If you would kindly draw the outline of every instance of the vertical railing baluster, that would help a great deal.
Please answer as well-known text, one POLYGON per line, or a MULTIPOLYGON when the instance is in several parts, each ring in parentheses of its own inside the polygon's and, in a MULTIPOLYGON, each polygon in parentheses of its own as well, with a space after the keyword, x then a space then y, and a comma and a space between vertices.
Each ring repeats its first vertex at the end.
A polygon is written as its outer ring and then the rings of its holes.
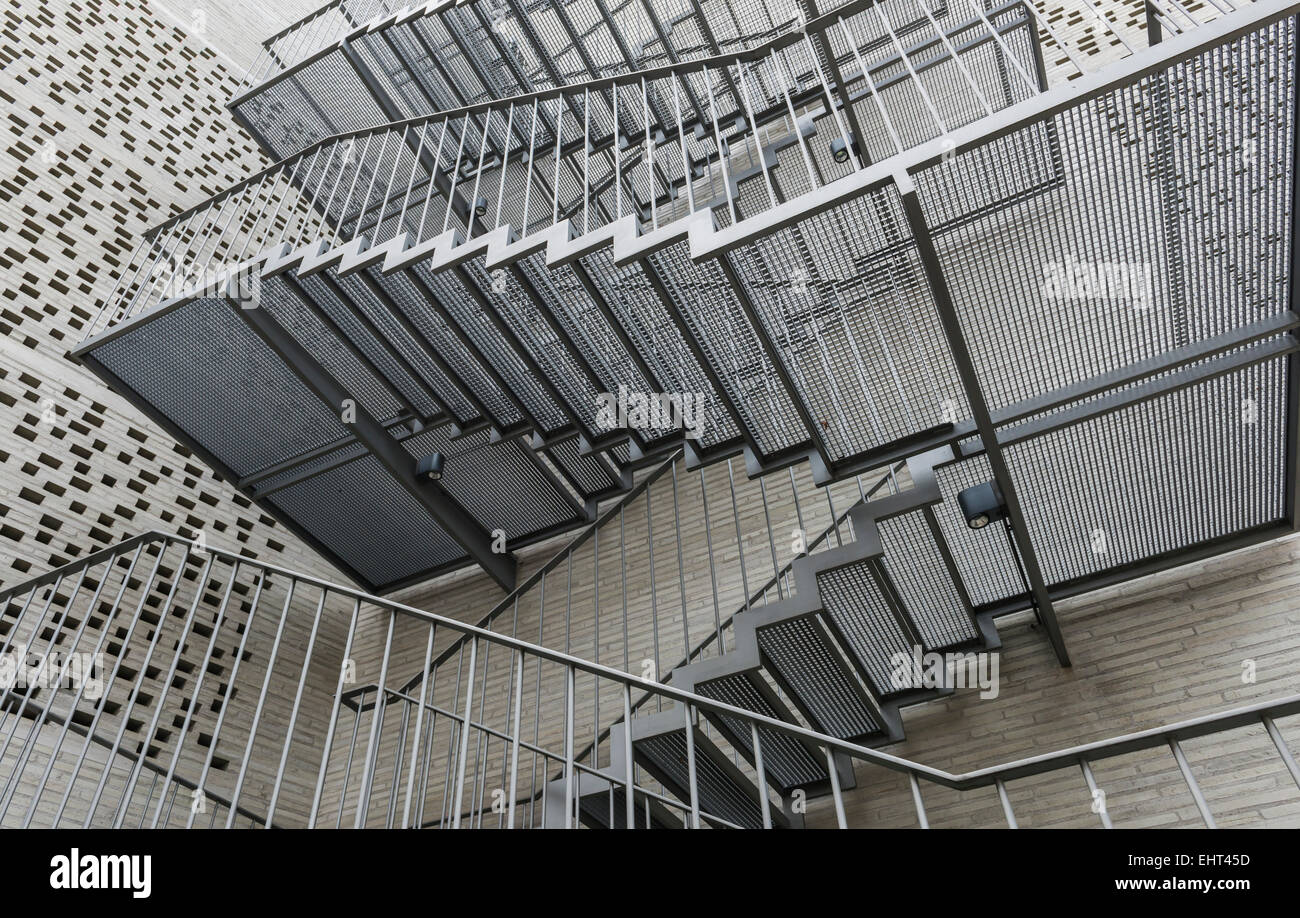
POLYGON ((694 710, 692 706, 685 703, 682 707, 685 720, 685 735, 690 813, 689 818, 689 828, 700 829, 700 819, 698 778, 696 760, 696 747, 694 733, 694 710))
POLYGON ((339 796, 336 819, 336 829, 342 827, 342 822, 357 741, 362 710, 367 692, 366 688, 362 688, 355 699, 356 707, 354 711, 354 723, 339 796))
POLYGON ((1013 829, 1017 829, 1018 825, 1010 802, 1008 793, 1004 782, 1000 778, 995 781, 997 791, 1002 808, 1009 828, 1013 829))
POLYGON ((397 795, 405 754, 405 742, 409 726, 409 718, 411 703, 408 699, 402 698, 402 716, 398 739, 395 747, 394 762, 390 780, 389 799, 385 827, 389 829, 393 829, 396 817, 397 795))
POLYGON ((334 735, 337 726, 340 707, 342 702, 343 690, 348 671, 360 610, 360 599, 355 599, 353 605, 353 609, 337 678, 331 712, 324 737, 324 747, 308 819, 307 828, 315 828, 322 798, 329 759, 332 751, 334 735))
MULTIPOLYGON (((248 639, 251 632, 267 576, 266 571, 262 570, 259 574, 249 611, 244 623, 244 629, 236 652, 235 659, 227 685, 226 693, 209 743, 209 748, 197 784, 200 791, 204 790, 216 753, 222 730, 236 686, 248 639)), ((186 828, 192 828, 195 814, 193 807, 187 821, 186 828)))
MULTIPOLYGON (((103 683, 103 690, 85 734, 85 740, 72 770, 53 821, 50 827, 57 828, 70 797, 77 778, 83 765, 99 722, 108 705, 111 688, 116 682, 125 654, 120 651, 111 673, 103 683)), ((171 540, 165 540, 159 548, 158 556, 149 574, 140 589, 140 598, 125 636, 119 644, 123 651, 129 646, 158 572, 163 557, 171 546, 171 540)), ((65 732, 73 721, 71 709, 64 725, 65 732)), ((36 800, 34 796, 28 818, 33 814, 36 800)), ((58 745, 51 757, 51 765, 57 753, 58 745)), ((105 767, 111 767, 113 761, 109 760, 105 767)), ((104 628, 106 634, 108 626, 106 621, 104 628)))
POLYGON ((843 829, 848 828, 840 779, 833 747, 826 746, 826 763, 829 776, 838 828, 843 829))
POLYGON ((367 821, 374 775, 379 753, 379 733, 384 710, 387 702, 387 690, 386 683, 391 655, 397 613, 389 608, 384 651, 382 659, 374 712, 371 721, 357 809, 354 822, 354 828, 363 828, 367 821))
POLYGON ((521 721, 521 711, 523 694, 523 675, 526 657, 522 651, 518 651, 515 656, 515 670, 513 688, 513 723, 509 758, 510 764, 507 821, 507 829, 515 828, 515 814, 517 795, 518 761, 519 756, 521 721))
MULTIPOLYGON (((68 714, 50 753, 43 774, 34 791, 22 824, 22 828, 27 828, 46 787, 64 740, 74 720, 73 716, 90 680, 83 679, 68 709, 68 714)), ((37 745, 33 740, 38 729, 48 719, 58 690, 56 686, 40 715, 35 719, 16 764, 7 781, 4 792, 0 796, 0 821, 6 815, 19 779, 37 745)), ((92 658, 99 655, 109 634, 109 626, 115 619, 123 597, 144 549, 143 543, 137 547, 122 580, 121 585, 108 613, 104 617, 92 658)), ((81 627, 83 631, 95 611, 100 593, 98 589, 84 615, 81 627)), ((108 579, 117 555, 108 564, 100 589, 108 579)))
POLYGON ((564 748, 565 752, 564 769, 565 795, 565 829, 574 828, 574 802, 576 793, 574 767, 574 747, 575 673, 572 665, 566 665, 565 723, 564 732, 564 748))
POLYGON ((466 766, 474 696, 474 686, 477 656, 478 636, 474 635, 471 639, 470 650, 470 660, 467 679, 466 698, 460 740, 460 745, 452 820, 452 828, 460 829, 466 766))
MULTIPOLYGON (((203 657, 197 668, 197 675, 181 725, 164 780, 170 782, 175 776, 184 740, 188 734, 195 712, 199 706, 199 699, 213 656, 221 629, 226 620, 230 597, 240 572, 240 562, 233 562, 231 566, 230 579, 217 613, 203 657)), ((165 690, 159 697, 155 719, 161 712, 166 696, 165 690)), ((161 810, 159 805, 150 828, 156 828, 161 810)), ((186 636, 182 636, 177 654, 178 659, 185 644, 186 636)), ((201 787, 194 792, 199 795, 204 794, 201 787)), ((151 740, 154 734, 151 730, 147 737, 151 740)), ((139 761, 143 762, 143 753, 139 761)))
MULTIPOLYGON (((34 741, 38 735, 41 726, 46 722, 71 667, 73 658, 70 653, 61 664, 59 674, 41 710, 32 720, 22 746, 17 753, 14 766, 0 791, 0 822, 7 807, 10 786, 15 784, 25 770, 30 757, 37 745, 34 741)), ((78 647, 102 594, 104 586, 109 582, 114 566, 122 555, 115 554, 105 562, 105 569, 87 606, 76 632, 68 645, 74 653, 78 647)), ((0 750, 0 761, 4 760, 8 747, 8 738, 5 747, 0 750)), ((17 720, 12 728, 15 735, 18 727, 17 720)), ((72 609, 71 599, 66 608, 69 613, 72 609)), ((135 558, 139 556, 141 548, 137 548, 135 558)), ((76 709, 74 704, 69 711, 76 709)))
MULTIPOLYGON (((623 682, 623 745, 625 796, 625 829, 636 829, 635 818, 635 767, 632 732, 632 711, 630 683, 623 682)), ((647 819, 646 829, 652 828, 647 819)))
MULTIPOLYGON (((181 581, 185 562, 174 577, 172 585, 162 606, 164 612, 144 653, 137 677, 127 697, 127 702, 121 714, 118 731, 106 758, 111 762, 116 757, 130 721, 130 717, 143 684, 154 651, 161 635, 162 627, 166 621, 165 614, 175 596, 181 581)), ((130 780, 124 782, 122 795, 111 824, 115 827, 120 827, 126 804, 132 794, 134 781, 144 763, 144 756, 139 756, 130 771, 130 780)), ((100 778, 90 804, 84 827, 88 828, 97 809, 110 772, 106 768, 100 778)), ((209 555, 206 559, 198 583, 205 583, 214 559, 209 555)), ((194 598, 194 607, 198 604, 202 596, 202 590, 198 589, 194 598)), ((146 735, 146 744, 153 738, 151 733, 146 735)))
POLYGON ((421 689, 412 748, 410 754, 411 767, 407 779, 404 808, 401 825, 403 829, 409 828, 415 785, 416 765, 419 758, 418 754, 423 740, 423 726, 425 709, 427 704, 436 628, 436 624, 430 624, 426 645, 426 652, 421 673, 421 689))
MULTIPOLYGON (((275 636, 267 658, 266 669, 250 727, 230 804, 230 812, 227 817, 226 828, 233 827, 239 798, 244 785, 253 749, 278 655, 290 607, 296 591, 297 579, 290 579, 275 636)), ((268 829, 271 825, 271 819, 268 814, 265 824, 268 829)))
POLYGON ((1191 793, 1206 827, 1212 829, 1216 828, 1215 821, 1206 801, 1191 770, 1180 743, 1176 737, 1171 736, 1167 741, 1188 788, 1191 793))
MULTIPOLYGON (((35 677, 30 679, 21 699, 14 700, 14 721, 11 729, 6 732, 4 745, 0 749, 0 762, 4 762, 4 755, 24 718, 23 714, 42 679, 62 626, 80 591, 88 569, 82 566, 70 596, 51 620, 50 628, 51 636, 35 677)), ((52 605, 63 580, 61 575, 56 579, 46 606, 47 610, 52 605)), ((39 635, 45 616, 43 611, 29 637, 33 639, 39 635)), ((8 715, 7 707, 10 701, 6 699, 5 707, 0 708, 0 724, 4 723, 8 715)), ((7 694, 12 690, 9 686, 0 686, 0 692, 7 694)), ((26 647, 29 654, 31 645, 30 639, 26 647)), ((16 632, 16 627, 10 631, 10 637, 16 632)), ((19 657, 25 657, 26 652, 19 657)))
MULTIPOLYGON (((305 651, 300 675, 275 777, 271 797, 267 807, 266 822, 268 827, 272 825, 281 789, 300 709, 305 686, 309 671, 325 603, 328 595, 328 589, 321 587, 321 594, 317 604, 309 637, 305 651)), ((268 663, 273 666, 274 658, 268 663)))
POLYGON ((924 829, 930 828, 919 781, 914 772, 909 772, 909 782, 914 804, 918 819, 919 828, 924 829))
POLYGON ((754 762, 760 806, 762 825, 764 829, 772 829, 772 824, 770 802, 768 794, 767 779, 757 722, 751 721, 751 742, 754 754, 754 762))

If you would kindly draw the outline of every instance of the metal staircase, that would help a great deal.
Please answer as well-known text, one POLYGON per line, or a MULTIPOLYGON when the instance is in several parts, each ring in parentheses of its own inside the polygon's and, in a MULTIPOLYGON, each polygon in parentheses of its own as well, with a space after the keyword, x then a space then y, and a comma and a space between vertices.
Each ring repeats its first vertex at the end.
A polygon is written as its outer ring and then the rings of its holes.
MULTIPOLYGON (((991 614, 975 611, 933 510, 943 500, 934 469, 954 461, 950 450, 939 450, 908 460, 908 490, 856 504, 848 513, 852 537, 845 545, 794 560, 791 588, 778 602, 743 610, 733 618, 734 642, 731 651, 674 669, 668 679, 675 687, 784 722, 803 723, 819 733, 873 748, 904 739, 900 709, 952 692, 946 681, 929 688, 912 684, 911 661, 926 653, 957 651, 993 652, 1001 646, 991 614), (888 571, 903 568, 930 588, 928 596, 899 588, 888 571), (924 538, 907 540, 908 518, 927 528, 924 538), (948 597, 950 604, 937 604, 934 597, 948 597)), ((833 764, 807 743, 759 728, 763 753, 761 764, 754 753, 761 741, 751 733, 751 723, 717 714, 708 721, 783 801, 799 790, 811 796, 854 787, 853 769, 847 759, 836 757, 833 764)), ((681 799, 686 776, 675 764, 687 761, 687 713, 677 708, 631 719, 631 748, 637 761, 681 799)), ((709 774, 699 782, 700 806, 728 822, 748 827, 763 824, 758 790, 706 736, 691 739, 709 774)), ((609 787, 599 778, 587 781, 578 790, 579 810, 601 825, 602 808, 583 803, 588 797, 606 799, 609 787)), ((627 728, 623 723, 615 725, 610 748, 621 751, 627 728)), ((622 766, 616 754, 608 773, 617 776, 622 766)), ((549 789, 553 801, 559 791, 559 782, 549 789)), ((776 825, 792 824, 785 816, 776 825)))
POLYGON ((850 825, 851 776, 879 767, 906 774, 918 825, 927 827, 933 814, 922 789, 935 784, 962 793, 996 789, 1001 820, 1015 828, 1016 781, 1048 773, 1073 774, 1077 788, 1069 804, 1109 829, 1113 813, 1096 805, 1097 763, 1165 748, 1201 821, 1214 826, 1213 800, 1201 791, 1196 775, 1217 753, 1251 736, 1281 762, 1300 791, 1300 772, 1283 733, 1300 710, 1300 697, 1281 698, 957 776, 669 684, 651 684, 631 674, 514 638, 163 534, 148 533, 0 593, 6 649, 104 651, 103 691, 85 692, 58 679, 41 686, 10 686, 0 701, 0 820, 4 825, 169 826, 343 825, 468 826, 794 828, 808 823, 850 825), (430 657, 440 633, 468 646, 456 683, 444 672, 409 694, 389 689, 387 705, 359 706, 353 724, 340 715, 352 650, 408 626, 426 637, 430 657), (631 732, 615 727, 604 769, 585 764, 575 751, 576 713, 604 690, 619 698, 631 732), (773 797, 774 787, 802 779, 774 776, 781 750, 794 748, 827 769, 827 799, 802 808, 773 797), (660 712, 631 717, 633 691, 651 696, 660 712), (507 708, 487 717, 475 710, 483 696, 510 699, 507 708), (750 736, 753 762, 727 736, 750 736), (483 739, 499 744, 497 755, 474 755, 483 739), (1204 736, 1220 741, 1193 754, 1189 743, 1204 736), (544 713, 531 730, 520 712, 536 708, 544 713), (203 691, 203 673, 221 682, 203 691))
MULTIPOLYGON (((1013 824, 1006 780, 1080 762, 1158 741, 1171 743, 1185 781, 1211 821, 1177 741, 1211 722, 960 777, 881 753, 902 737, 902 709, 954 690, 894 678, 914 654, 996 650, 995 616, 1033 607, 1061 664, 1070 662, 1052 603, 1069 596, 1294 531, 1300 525, 1299 314, 1294 299, 1297 2, 1148 3, 1147 47, 1088 2, 1117 59, 1098 68, 1034 2, 890 0, 762 5, 739 18, 725 1, 673 18, 654 0, 613 6, 511 2, 512 23, 498 30, 489 3, 437 1, 401 11, 338 1, 267 44, 266 69, 232 107, 280 161, 150 231, 71 354, 359 584, 355 590, 156 532, 0 594, 6 642, 53 651, 95 640, 110 660, 103 698, 39 689, 7 696, 0 820, 168 825, 181 791, 224 810, 226 825, 528 825, 800 827, 810 798, 847 823, 844 799, 864 764, 907 772, 922 825, 921 781, 962 789, 995 786, 1013 824), (475 626, 376 595, 475 563, 509 595, 475 626), (662 679, 651 488, 671 476, 683 662, 662 679), (811 554, 780 564, 766 488, 787 473, 802 530, 797 468, 829 503, 831 526, 811 554), (703 474, 726 466, 744 607, 723 621, 703 474), (676 456, 699 483, 715 623, 698 642, 703 591, 688 596, 676 456), (616 522, 622 578, 622 668, 601 660, 600 544, 616 522), (699 430, 604 418, 601 399, 628 394, 700 398, 699 430), (772 578, 754 600, 731 462, 742 461, 765 517, 772 578), (650 614, 629 616, 624 512, 644 498, 650 614), (954 504, 959 491, 991 480, 1005 497, 1009 542, 967 529, 954 504), (520 585, 515 551, 575 529, 580 535, 520 585), (1103 271, 1063 296, 1041 274, 1082 259, 1103 271), (582 544, 591 547, 590 607, 576 603, 571 576, 582 544), (1148 288, 1099 291, 1117 265, 1155 275, 1148 288), (547 635, 548 611, 563 564, 563 639, 547 635), (652 675, 637 677, 629 646, 652 643, 652 675), (854 481, 862 499, 841 515, 831 492, 854 481), (69 772, 61 748, 68 732, 85 739, 69 772), (1192 277, 1182 252, 1209 253, 1192 277)), ((1219 729, 1292 711, 1291 702, 1210 721, 1219 729)))

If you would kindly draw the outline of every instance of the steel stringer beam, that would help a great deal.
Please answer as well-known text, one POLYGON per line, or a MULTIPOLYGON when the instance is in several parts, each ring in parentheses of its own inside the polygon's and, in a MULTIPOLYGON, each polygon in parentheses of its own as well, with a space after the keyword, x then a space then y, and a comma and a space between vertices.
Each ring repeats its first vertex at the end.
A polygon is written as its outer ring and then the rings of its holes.
POLYGON ((997 440, 997 431, 975 369, 973 360, 911 177, 906 171, 898 171, 894 176, 907 222, 945 334, 956 370, 971 409, 976 426, 986 450, 986 456, 1007 506, 1009 517, 1025 570, 1045 630, 1061 665, 1070 666, 1070 660, 1042 571, 1031 541, 1025 516, 1004 454, 997 440))
MULTIPOLYGON (((416 460, 360 404, 356 404, 356 417, 351 426, 357 439, 466 551, 477 564, 505 590, 513 590, 516 581, 517 563, 512 553, 492 551, 490 534, 436 482, 420 480, 415 473, 416 460)), ((226 303, 241 320, 284 361, 287 367, 325 404, 335 408, 354 396, 342 386, 264 309, 242 309, 238 303, 228 299, 226 303)))

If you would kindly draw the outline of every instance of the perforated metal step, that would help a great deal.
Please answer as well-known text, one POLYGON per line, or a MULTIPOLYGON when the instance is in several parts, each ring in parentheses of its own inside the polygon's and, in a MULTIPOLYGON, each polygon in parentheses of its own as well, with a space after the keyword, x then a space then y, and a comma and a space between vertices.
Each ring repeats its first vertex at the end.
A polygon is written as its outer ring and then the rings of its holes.
MULTIPOLYGON (((757 785, 697 726, 693 730, 695 784, 701 823, 722 827, 763 828, 762 808, 757 785)), ((688 804, 691 799, 690 762, 685 716, 681 707, 632 720, 632 743, 637 763, 663 785, 670 794, 688 804)), ((774 804, 769 809, 773 827, 791 827, 790 818, 774 804)), ((621 730, 616 727, 615 740, 621 740, 621 730)))

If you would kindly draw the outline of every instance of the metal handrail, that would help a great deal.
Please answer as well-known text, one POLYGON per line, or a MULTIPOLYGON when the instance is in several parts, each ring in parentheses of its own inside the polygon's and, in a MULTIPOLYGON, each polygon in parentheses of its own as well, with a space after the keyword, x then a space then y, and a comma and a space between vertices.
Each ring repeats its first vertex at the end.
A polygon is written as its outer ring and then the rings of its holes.
MULTIPOLYGON (((563 665, 572 687, 575 673, 585 673, 621 686, 628 703, 633 686, 649 690, 677 704, 682 712, 701 712, 738 719, 750 727, 756 740, 761 727, 825 750, 830 762, 837 753, 857 761, 905 773, 912 782, 919 822, 928 824, 919 782, 924 781, 959 791, 996 786, 1009 824, 1016 825, 1005 784, 1017 779, 1070 767, 1079 767, 1092 786, 1090 763, 1121 755, 1168 745, 1207 825, 1214 822, 1180 745, 1187 740, 1262 722, 1292 776, 1300 787, 1300 770, 1274 723, 1277 718, 1300 713, 1300 694, 1230 710, 958 774, 873 749, 664 684, 649 685, 636 676, 559 651, 275 565, 254 561, 233 552, 152 530, 124 543, 141 547, 154 541, 178 546, 257 571, 261 584, 270 576, 283 576, 295 587, 305 584, 320 588, 322 597, 332 595, 353 599, 355 611, 363 604, 471 638, 471 685, 475 670, 474 659, 480 643, 508 649, 520 662, 517 678, 522 680, 522 663, 529 659, 563 665)), ((459 780, 463 782, 469 730, 484 726, 473 721, 471 690, 462 715, 443 710, 442 715, 463 725, 459 780)), ((67 574, 88 568, 93 555, 35 579, 57 583, 67 574)), ((577 761, 571 746, 564 758, 567 775, 595 771, 577 761)), ((0 592, 0 601, 7 601, 33 587, 26 585, 0 592)), ((843 825, 842 791, 834 783, 837 815, 843 825)), ((358 825, 369 808, 369 789, 361 795, 368 805, 358 812, 358 825)), ((636 794, 649 793, 628 778, 636 794)), ((167 781, 176 779, 174 757, 167 781)), ((543 752, 545 760, 559 759, 558 754, 543 752)), ((570 690, 568 701, 571 724, 573 698, 570 690)), ((516 722, 515 746, 522 741, 516 722)), ((428 707, 421 693, 420 711, 428 707)), ((459 795, 453 813, 461 811, 459 795)), ((352 631, 355 635, 356 614, 354 610, 352 631)), ((1103 824, 1110 821, 1103 811, 1103 824)))

